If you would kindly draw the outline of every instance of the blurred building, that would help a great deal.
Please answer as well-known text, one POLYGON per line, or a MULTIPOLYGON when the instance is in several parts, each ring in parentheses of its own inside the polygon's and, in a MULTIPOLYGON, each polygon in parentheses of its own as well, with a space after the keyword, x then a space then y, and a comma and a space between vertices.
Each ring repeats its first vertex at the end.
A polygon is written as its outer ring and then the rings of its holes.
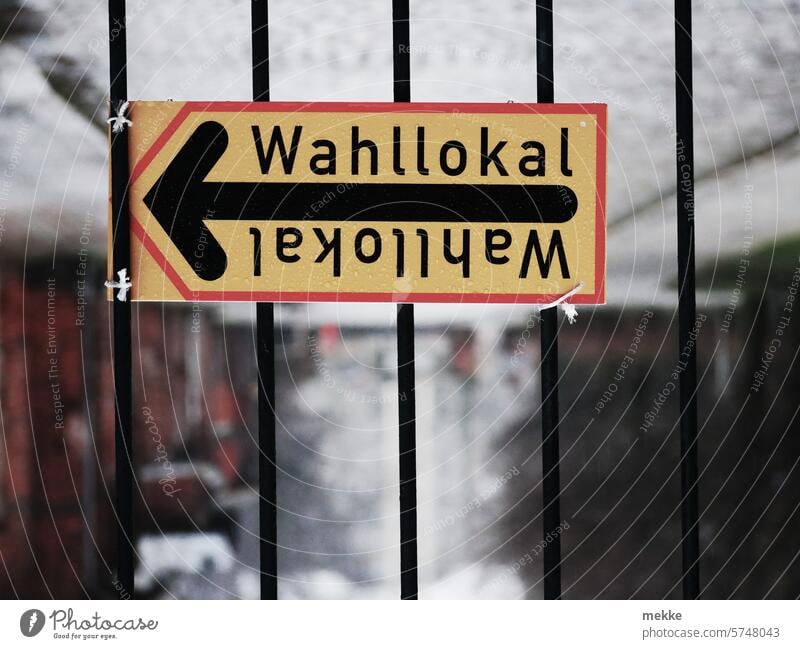
MULTIPOLYGON (((92 0, 0 2, 0 546, 0 597, 120 596, 114 588, 113 423, 108 306, 105 300, 107 23, 104 6, 92 0)), ((676 298, 672 25, 669 8, 630 0, 597 3, 563 0, 556 16, 556 100, 609 103, 608 306, 580 309, 577 325, 562 327, 560 351, 565 597, 676 597, 679 565, 677 398, 666 384, 678 361, 674 332, 676 298)), ((758 3, 701 3, 695 8, 698 306, 705 319, 699 339, 702 575, 709 596, 797 596, 798 426, 797 311, 758 392, 750 389, 781 321, 800 252, 798 90, 797 3, 763 0, 758 3)), ((421 592, 424 597, 539 597, 541 592, 538 323, 529 307, 422 305, 416 309, 421 592)), ((237 305, 137 305, 134 309, 134 422, 140 595, 156 597, 255 597, 258 591, 254 330, 252 308, 237 305)), ((324 305, 278 307, 280 597, 394 597, 399 590, 394 305, 324 305)), ((515 1, 450 0, 438 3, 412 2, 412 92, 415 101, 532 101, 536 98, 534 3, 515 1)), ((270 1, 272 98, 298 100, 391 100, 391 3, 270 1)), ((234 0, 142 4, 128 15, 131 99, 250 99, 250 4, 234 0)))

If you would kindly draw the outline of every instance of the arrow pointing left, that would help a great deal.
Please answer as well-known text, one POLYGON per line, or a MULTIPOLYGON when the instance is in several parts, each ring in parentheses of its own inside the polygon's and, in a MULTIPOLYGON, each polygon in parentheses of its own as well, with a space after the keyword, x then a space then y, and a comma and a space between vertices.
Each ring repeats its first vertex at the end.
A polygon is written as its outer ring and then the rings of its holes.
POLYGON ((221 278, 227 266, 227 254, 205 224, 209 220, 256 220, 389 222, 504 223, 565 223, 573 217, 578 207, 578 200, 572 189, 563 185, 531 184, 388 183, 368 182, 347 185, 346 191, 341 191, 342 183, 250 182, 213 182, 205 180, 228 147, 228 135, 224 125, 209 120, 198 126, 144 198, 144 202, 200 279, 211 281, 221 278), (309 213, 309 206, 313 199, 328 192, 336 194, 334 199, 319 206, 309 213))

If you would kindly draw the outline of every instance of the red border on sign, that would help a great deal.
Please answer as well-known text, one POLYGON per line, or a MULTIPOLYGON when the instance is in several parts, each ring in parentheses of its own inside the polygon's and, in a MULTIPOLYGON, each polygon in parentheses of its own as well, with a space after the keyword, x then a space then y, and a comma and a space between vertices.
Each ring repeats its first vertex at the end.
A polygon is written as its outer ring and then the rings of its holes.
MULTIPOLYGON (((593 295, 577 294, 569 300, 575 304, 596 304, 605 302, 605 281, 606 249, 605 230, 607 106, 603 104, 540 104, 506 103, 502 104, 458 103, 322 102, 307 103, 296 102, 186 102, 177 114, 133 168, 130 179, 132 184, 152 162, 155 157, 189 115, 196 112, 336 112, 405 113, 562 114, 592 114, 597 120, 596 161, 596 225, 595 284, 593 295)), ((543 304, 557 299, 560 294, 490 293, 425 293, 413 292, 408 294, 355 292, 315 291, 292 292, 260 291, 192 291, 164 255, 140 223, 131 217, 131 231, 143 245, 186 301, 277 302, 330 302, 497 303, 543 304)))

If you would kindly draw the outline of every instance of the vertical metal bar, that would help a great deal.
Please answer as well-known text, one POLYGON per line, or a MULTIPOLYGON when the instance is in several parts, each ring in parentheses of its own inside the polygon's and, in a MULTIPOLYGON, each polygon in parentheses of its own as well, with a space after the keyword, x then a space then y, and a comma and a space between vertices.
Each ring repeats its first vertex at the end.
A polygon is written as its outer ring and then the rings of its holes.
MULTIPOLYGON (((418 599, 416 459, 414 313, 414 304, 399 304, 397 308, 398 390, 399 438, 400 526, 401 550, 401 599, 418 599)), ((410 102, 410 51, 409 0, 393 0, 392 12, 393 18, 393 52, 394 102, 410 102)))
POLYGON ((410 37, 409 14, 409 0, 393 0, 393 89, 395 102, 411 102, 410 78, 410 37))
MULTIPOLYGON (((543 521, 544 599, 561 599, 561 552, 560 531, 561 517, 560 513, 559 436, 558 423, 559 417, 558 394, 558 311, 556 307, 541 310, 541 361, 542 415, 543 521)), ((553 30, 553 0, 537 0, 536 8, 537 58, 537 102, 542 103, 554 103, 553 30)))
MULTIPOLYGON (((258 380, 259 384, 258 399, 259 486, 260 588, 261 599, 274 600, 278 598, 277 568, 277 491, 275 393, 275 354, 274 303, 256 303, 256 335, 258 380)), ((251 4, 252 70, 253 97, 255 101, 270 101, 268 19, 268 0, 253 0, 251 4)))
POLYGON ((696 320, 694 226, 693 92, 692 83, 692 19, 691 0, 675 0, 676 128, 677 214, 677 232, 679 295, 679 359, 686 365, 679 379, 681 467, 681 496, 683 598, 696 599, 699 594, 698 481, 696 343, 691 340, 696 320))
MULTIPOLYGON (((133 480, 132 423, 131 306, 131 302, 118 300, 115 295, 112 302, 113 322, 113 362, 115 405, 115 460, 117 539, 117 577, 120 586, 117 590, 132 598, 134 594, 133 480)), ((111 133, 111 157, 110 161, 112 220, 112 279, 116 280, 123 269, 130 275, 130 219, 128 205, 129 166, 127 128, 111 133)), ((124 0, 109 0, 110 110, 112 117, 127 99, 126 9, 124 0)))
POLYGON ((417 599, 418 591, 416 462, 415 382, 414 351, 414 309, 412 304, 398 305, 397 331, 398 365, 399 454, 400 508, 401 564, 401 599, 417 599))

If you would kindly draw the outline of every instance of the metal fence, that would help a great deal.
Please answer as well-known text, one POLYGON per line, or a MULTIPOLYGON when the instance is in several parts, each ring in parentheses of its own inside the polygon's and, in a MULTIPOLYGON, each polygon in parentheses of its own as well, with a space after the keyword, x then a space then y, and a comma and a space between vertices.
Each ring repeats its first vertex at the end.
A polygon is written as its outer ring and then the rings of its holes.
MULTIPOLYGON (((678 295, 678 344, 684 369, 679 378, 682 550, 683 598, 696 598, 700 592, 699 569, 696 345, 692 341, 695 325, 694 192, 691 0, 675 0, 676 173, 679 180, 676 210, 679 290, 678 295)), ((274 304, 258 302, 256 332, 258 378, 259 512, 261 599, 278 599, 276 423, 275 412, 275 349, 274 304)), ((400 550, 401 599, 418 598, 414 321, 414 304, 398 304, 397 312, 400 550)), ((134 485, 132 421, 131 302, 112 300, 116 455, 116 515, 118 530, 118 580, 127 593, 134 594, 134 485)), ((561 532, 559 456, 558 353, 558 308, 542 309, 541 346, 543 523, 544 551, 544 598, 561 598, 561 532)), ((112 276, 130 267, 130 219, 128 207, 128 137, 125 128, 111 133, 112 276)), ((126 0, 109 0, 110 94, 110 109, 113 117, 127 98, 126 0)), ((554 103, 553 0, 536 0, 536 30, 537 102, 554 103)), ((252 80, 254 101, 270 101, 268 0, 251 0, 252 80)), ((409 0, 392 0, 394 102, 411 102, 409 0)))

